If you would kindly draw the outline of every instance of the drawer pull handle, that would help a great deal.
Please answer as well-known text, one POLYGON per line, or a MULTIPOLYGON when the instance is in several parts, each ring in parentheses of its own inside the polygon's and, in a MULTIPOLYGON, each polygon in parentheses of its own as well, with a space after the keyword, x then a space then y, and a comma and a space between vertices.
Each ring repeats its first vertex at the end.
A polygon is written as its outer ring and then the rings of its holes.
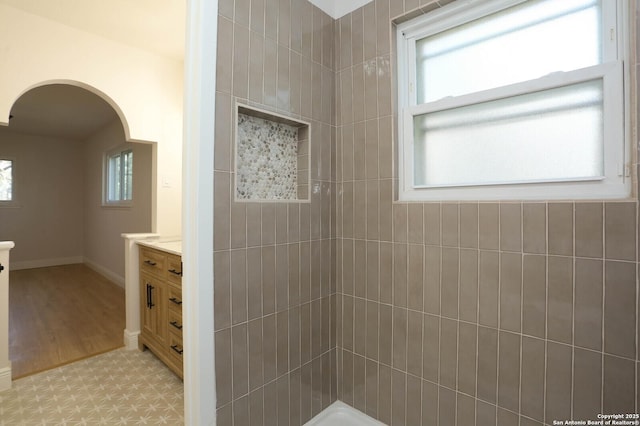
POLYGON ((150 260, 146 260, 143 262, 151 266, 155 266, 157 263, 150 260))
POLYGON ((178 324, 177 321, 171 321, 170 324, 174 327, 180 330, 182 330, 183 326, 178 324))
POLYGON ((180 349, 178 345, 171 345, 171 349, 172 349, 176 352, 181 355, 183 354, 183 350, 181 347, 180 349))
POLYGON ((182 271, 178 271, 174 269, 170 269, 169 272, 178 276, 182 276, 182 271))
POLYGON ((173 298, 168 299, 172 302, 177 305, 181 305, 182 303, 183 302, 175 297, 171 297, 173 298))
POLYGON ((148 283, 146 284, 147 300, 147 307, 150 309, 154 307, 155 305, 153 302, 153 290, 156 288, 148 283))

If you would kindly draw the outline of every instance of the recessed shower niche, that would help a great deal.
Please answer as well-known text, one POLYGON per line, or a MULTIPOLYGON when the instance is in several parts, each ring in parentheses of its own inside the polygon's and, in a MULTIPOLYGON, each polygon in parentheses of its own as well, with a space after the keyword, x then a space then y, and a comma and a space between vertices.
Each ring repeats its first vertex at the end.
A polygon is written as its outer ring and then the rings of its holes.
POLYGON ((269 112, 238 104, 236 110, 235 155, 235 201, 268 201, 305 202, 309 201, 310 158, 309 139, 309 124, 269 112))

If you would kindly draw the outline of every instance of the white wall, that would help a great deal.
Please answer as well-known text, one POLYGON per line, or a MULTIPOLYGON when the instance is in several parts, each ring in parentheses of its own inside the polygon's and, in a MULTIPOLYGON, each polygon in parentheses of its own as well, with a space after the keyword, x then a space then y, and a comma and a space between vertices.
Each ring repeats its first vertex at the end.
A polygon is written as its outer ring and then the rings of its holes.
POLYGON ((88 33, 0 4, 0 124, 7 124, 12 105, 21 94, 44 83, 58 82, 75 84, 99 94, 116 109, 125 124, 125 134, 128 140, 152 141, 157 143, 156 162, 154 166, 154 176, 157 182, 153 191, 153 230, 158 233, 180 235, 181 215, 181 182, 183 63, 88 33), (159 183, 164 180, 169 182, 169 188, 159 183))
POLYGON ((12 269, 24 267, 33 267, 81 261, 83 253, 83 207, 84 187, 83 183, 84 157, 81 142, 27 135, 16 134, 5 127, 0 127, 0 155, 14 157, 16 197, 19 205, 15 207, 0 208, 0 241, 14 241, 16 246, 12 253, 12 269))
POLYGON ((151 210, 152 144, 125 143, 124 131, 120 122, 116 120, 84 142, 84 233, 83 255, 85 262, 124 287, 124 276, 125 248, 121 235, 123 233, 145 233, 151 231, 151 210), (122 208, 106 207, 102 205, 103 165, 104 153, 118 146, 133 149, 133 201, 130 207, 122 208))

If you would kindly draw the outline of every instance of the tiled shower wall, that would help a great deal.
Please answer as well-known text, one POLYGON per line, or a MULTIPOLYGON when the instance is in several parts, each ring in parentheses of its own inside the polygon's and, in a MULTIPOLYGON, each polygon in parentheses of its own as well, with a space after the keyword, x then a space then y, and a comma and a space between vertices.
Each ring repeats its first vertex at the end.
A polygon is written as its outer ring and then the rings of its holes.
POLYGON ((338 398, 391 425, 548 425, 555 419, 590 419, 600 412, 636 412, 638 380, 637 319, 637 202, 393 203, 393 103, 391 21, 396 16, 413 16, 449 2, 426 0, 376 0, 335 22, 306 0, 220 0, 215 165, 215 320, 218 421, 220 425, 299 425, 338 398), (233 113, 235 100, 311 122, 311 203, 245 203, 233 201, 233 113))
POLYGON ((638 361, 637 334, 638 202, 393 203, 393 104, 390 20, 400 16, 415 16, 450 2, 417 0, 375 0, 336 22, 337 118, 337 298, 338 398, 390 425, 551 425, 553 420, 596 419, 597 413, 636 413, 638 409, 638 361))
POLYGON ((337 398, 335 334, 335 265, 332 261, 335 249, 335 134, 334 21, 306 0, 220 0, 216 91, 214 251, 215 283, 215 334, 218 425, 300 425, 337 398), (290 202, 259 203, 234 201, 233 127, 236 101, 311 123, 311 201, 306 203, 290 202))

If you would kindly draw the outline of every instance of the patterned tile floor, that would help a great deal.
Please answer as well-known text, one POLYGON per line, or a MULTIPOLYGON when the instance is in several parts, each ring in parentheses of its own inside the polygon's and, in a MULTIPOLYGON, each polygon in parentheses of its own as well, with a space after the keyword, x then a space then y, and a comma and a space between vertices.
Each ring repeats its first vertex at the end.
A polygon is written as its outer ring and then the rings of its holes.
POLYGON ((120 349, 13 381, 11 389, 0 393, 0 426, 71 425, 180 425, 184 424, 183 409, 183 382, 148 351, 143 352, 120 349))

